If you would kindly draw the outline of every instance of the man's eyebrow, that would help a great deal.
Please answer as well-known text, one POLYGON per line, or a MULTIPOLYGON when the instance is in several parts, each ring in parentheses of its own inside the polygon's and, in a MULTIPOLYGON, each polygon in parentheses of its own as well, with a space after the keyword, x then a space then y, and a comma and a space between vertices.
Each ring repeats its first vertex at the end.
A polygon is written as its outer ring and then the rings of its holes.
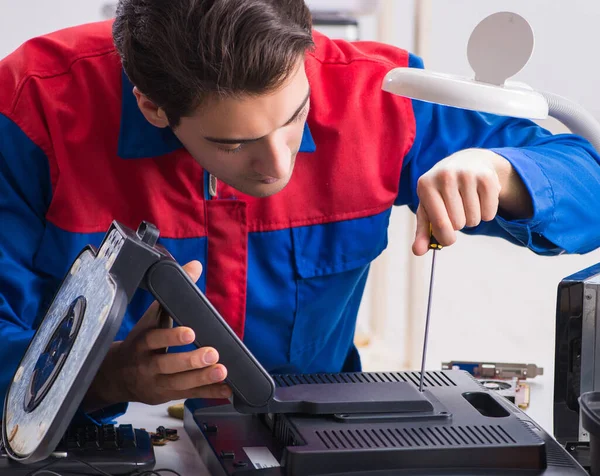
MULTIPOLYGON (((255 138, 225 138, 205 137, 205 140, 216 143, 221 144, 244 144, 258 141, 263 137, 255 138)), ((282 127, 284 127, 288 125, 295 120, 302 111, 308 102, 310 98, 310 94, 311 92, 309 87, 308 93, 301 104, 297 109, 292 116, 282 127)))

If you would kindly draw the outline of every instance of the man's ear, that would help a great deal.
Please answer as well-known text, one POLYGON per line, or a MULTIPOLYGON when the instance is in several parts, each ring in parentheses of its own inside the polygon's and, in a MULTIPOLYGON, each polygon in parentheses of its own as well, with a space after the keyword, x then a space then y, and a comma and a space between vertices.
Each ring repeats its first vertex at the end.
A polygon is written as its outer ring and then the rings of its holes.
POLYGON ((133 93, 136 98, 138 106, 140 110, 148 122, 157 127, 162 128, 166 127, 169 125, 167 117, 163 109, 159 107, 148 98, 135 87, 134 86, 133 93))

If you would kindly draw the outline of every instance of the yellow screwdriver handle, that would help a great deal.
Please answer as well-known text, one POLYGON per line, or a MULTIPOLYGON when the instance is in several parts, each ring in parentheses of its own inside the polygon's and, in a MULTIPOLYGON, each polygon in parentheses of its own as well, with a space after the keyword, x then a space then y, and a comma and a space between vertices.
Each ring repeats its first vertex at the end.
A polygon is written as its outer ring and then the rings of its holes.
POLYGON ((432 249, 436 250, 440 250, 444 247, 443 246, 439 244, 439 243, 433 235, 432 229, 432 225, 430 223, 430 237, 429 248, 432 249))

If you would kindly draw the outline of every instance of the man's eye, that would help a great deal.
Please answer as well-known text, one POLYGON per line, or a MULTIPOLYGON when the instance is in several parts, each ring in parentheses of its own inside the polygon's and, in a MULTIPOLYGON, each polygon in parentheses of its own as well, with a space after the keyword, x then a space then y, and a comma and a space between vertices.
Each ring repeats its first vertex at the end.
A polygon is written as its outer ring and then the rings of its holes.
POLYGON ((297 115, 293 122, 300 122, 304 120, 307 116, 310 109, 307 104, 300 114, 297 115))
POLYGON ((219 150, 224 151, 222 152, 233 154, 238 152, 243 148, 244 144, 239 144, 237 147, 233 148, 221 148, 220 146, 219 150))

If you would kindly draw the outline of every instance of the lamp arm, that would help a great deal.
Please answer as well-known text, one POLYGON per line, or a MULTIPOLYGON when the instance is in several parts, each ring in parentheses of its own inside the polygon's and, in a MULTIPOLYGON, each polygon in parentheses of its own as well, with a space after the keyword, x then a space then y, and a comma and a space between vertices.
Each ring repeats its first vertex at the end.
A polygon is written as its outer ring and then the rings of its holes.
POLYGON ((600 153, 600 123, 596 120, 594 116, 578 104, 566 98, 552 93, 544 92, 540 92, 548 102, 548 114, 562 123, 573 133, 581 136, 588 140, 596 150, 600 153))

